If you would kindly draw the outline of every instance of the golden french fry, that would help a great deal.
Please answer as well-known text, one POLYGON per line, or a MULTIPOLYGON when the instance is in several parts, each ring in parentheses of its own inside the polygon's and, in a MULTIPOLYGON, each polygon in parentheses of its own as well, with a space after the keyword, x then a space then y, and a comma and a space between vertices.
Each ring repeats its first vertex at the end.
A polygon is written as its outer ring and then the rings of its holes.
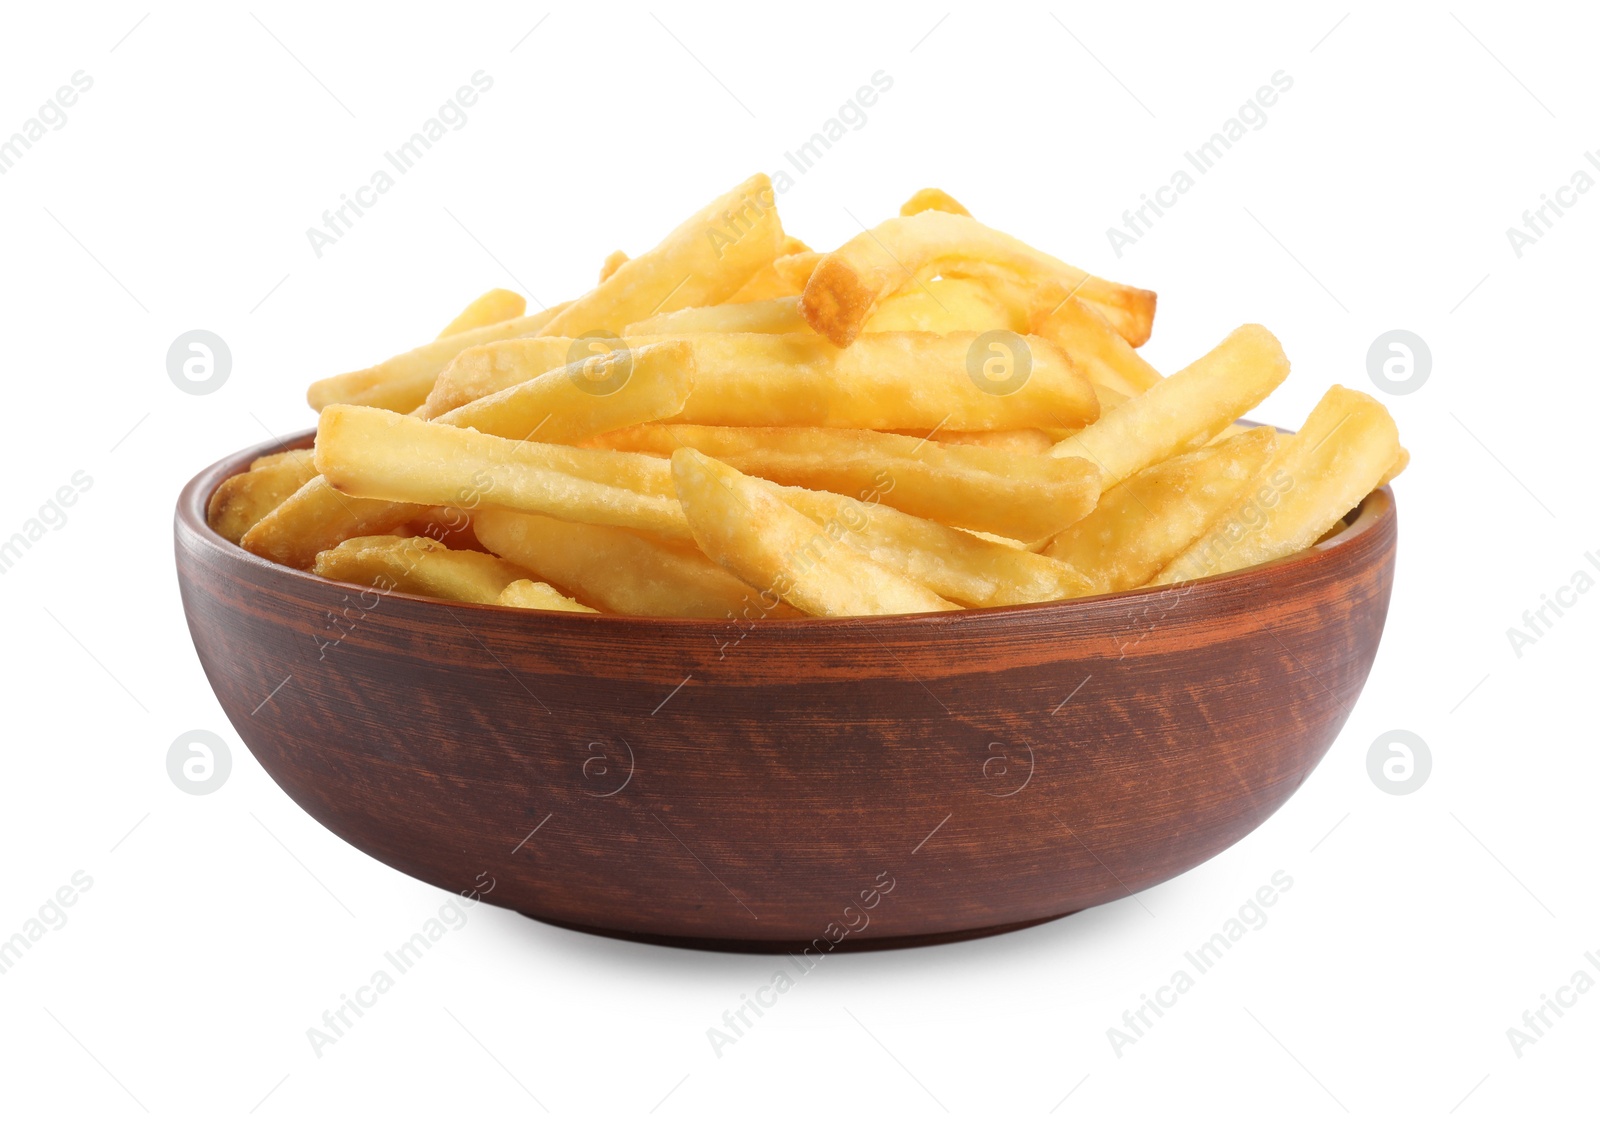
POLYGON ((790 487, 778 490, 784 502, 822 526, 828 535, 873 560, 920 583, 937 594, 967 606, 1000 606, 1060 600, 1094 592, 1088 580, 1067 563, 1029 551, 1018 545, 1001 544, 890 508, 883 501, 861 501, 849 496, 790 487))
MULTIPOLYGON (((1099 416, 1094 389, 1056 346, 1039 338, 1018 336, 987 340, 975 333, 873 333, 844 350, 813 334, 706 333, 679 338, 691 349, 694 387, 677 421, 718 425, 801 425, 890 430, 1008 430, 1053 425, 1066 429, 1082 426, 1099 416), (991 376, 1010 376, 1009 382, 991 383, 991 376)), ((515 340, 471 350, 442 374, 424 409, 432 415, 547 372, 549 353, 537 340, 515 340)), ((633 349, 661 341, 659 337, 624 337, 620 345, 633 349)))
POLYGON ((815 267, 826 256, 821 252, 807 250, 782 255, 772 263, 773 269, 779 278, 797 294, 802 293, 815 267))
POLYGON ((900 208, 900 216, 910 216, 924 211, 933 210, 966 216, 971 214, 967 209, 947 193, 939 188, 922 188, 914 193, 900 208))
POLYGON ((311 451, 303 449, 290 449, 262 455, 253 459, 250 464, 249 469, 253 470, 267 468, 289 462, 296 462, 304 460, 311 451))
POLYGON ((1181 452, 1191 440, 1205 441, 1261 401, 1286 378, 1290 365, 1274 335, 1258 325, 1247 325, 1233 331, 1221 344, 1186 368, 1127 401, 1054 448, 1055 455, 1085 458, 1101 468, 1105 489, 1147 467, 1181 452))
POLYGON ((934 275, 986 279, 1032 287, 1062 286, 1101 311, 1119 334, 1136 347, 1148 339, 1157 297, 1154 293, 1106 281, 1038 251, 967 216, 932 210, 889 220, 853 238, 818 262, 807 281, 800 308, 814 329, 841 347, 852 343, 880 301, 934 275))
POLYGON ((499 605, 523 608, 576 613, 598 613, 598 611, 562 594, 546 583, 523 579, 508 584, 498 598, 499 605))
POLYGON ((800 425, 883 430, 907 429, 1006 430, 1038 426, 1045 420, 1068 429, 1091 421, 1099 415, 1093 390, 1055 345, 1037 338, 1014 336, 990 341, 970 333, 879 333, 863 336, 849 348, 839 349, 817 335, 703 334, 688 339, 696 359, 695 387, 678 421, 711 425, 786 426, 800 425))
POLYGON ((604 260, 598 278, 598 282, 603 283, 615 273, 618 268, 629 260, 629 256, 619 249, 610 253, 604 260))
MULTIPOLYGON (((618 390, 608 395, 589 395, 589 376, 599 376, 602 388, 618 359, 600 359, 589 371, 560 367, 526 381, 518 371, 506 390, 447 412, 441 420, 458 427, 474 426, 486 434, 523 439, 533 433, 560 441, 573 441, 680 410, 692 381, 692 359, 684 356, 680 345, 665 343, 633 349, 628 362, 638 365, 618 390)), ((349 538, 391 530, 404 523, 417 521, 422 511, 417 505, 347 497, 318 475, 273 510, 242 543, 250 551, 292 566, 307 568, 317 553, 349 538)), ((561 338, 535 338, 515 342, 520 356, 534 365, 565 349, 551 344, 561 338)), ((668 475, 660 471, 655 478, 661 496, 671 497, 668 475)), ((461 508, 463 497, 445 494, 436 503, 461 508)))
POLYGON ((766 595, 774 596, 809 614, 843 616, 925 612, 960 608, 919 583, 836 541, 818 524, 784 502, 772 484, 745 475, 692 449, 682 448, 672 455, 673 480, 696 542, 705 553, 766 595))
POLYGON ((970 445, 1001 451, 1028 455, 1047 454, 1060 439, 1049 431, 1033 428, 1013 430, 978 431, 957 431, 940 428, 932 433, 899 430, 891 432, 909 435, 920 440, 931 437, 945 445, 959 446, 970 445))
POLYGON ((863 326, 864 333, 912 331, 945 332, 983 332, 996 329, 1027 332, 1026 318, 995 295, 991 288, 981 282, 960 278, 936 278, 886 298, 878 304, 863 326))
MULTIPOLYGON (((783 297, 798 297, 803 289, 804 278, 796 285, 777 270, 776 260, 762 267, 736 292, 726 300, 727 305, 783 297)), ((811 250, 801 240, 786 235, 777 260, 790 255, 807 253, 811 250)))
POLYGON ((788 297, 798 298, 804 286, 795 286, 778 273, 774 265, 769 264, 756 273, 744 286, 727 300, 725 304, 739 304, 788 297))
POLYGON ((540 335, 496 342, 465 349, 453 358, 438 374, 422 407, 422 418, 437 418, 457 407, 563 367, 575 360, 601 354, 611 341, 599 338, 583 343, 568 337, 540 335))
POLYGON ((718 304, 738 291, 761 267, 773 261, 782 246, 783 234, 777 215, 774 192, 766 174, 757 174, 718 198, 678 226, 656 247, 621 264, 615 272, 549 322, 545 331, 550 335, 582 336, 594 332, 620 333, 623 326, 656 314, 686 307, 718 304))
POLYGON ((538 313, 484 326, 435 340, 369 368, 323 379, 312 384, 307 392, 307 401, 316 411, 337 403, 353 403, 402 412, 412 411, 424 402, 436 377, 457 354, 468 348, 489 342, 539 334, 563 307, 557 306, 538 313))
POLYGON ((671 336, 711 332, 730 333, 811 333, 810 329, 798 311, 798 295, 740 303, 687 308, 654 316, 627 326, 624 334, 629 337, 656 335, 671 336))
POLYGON ((1132 396, 1121 391, 1095 382, 1093 386, 1102 416, 1129 400, 1132 396))
POLYGON ((1378 483, 1378 488, 1387 485, 1396 477, 1402 473, 1409 464, 1410 458, 1409 451, 1402 446, 1394 463, 1387 471, 1378 483))
POLYGON ((230 542, 238 543, 251 528, 316 474, 310 450, 292 450, 256 458, 250 469, 224 480, 212 495, 207 506, 207 522, 211 528, 230 542))
POLYGON ((404 538, 388 535, 354 538, 319 553, 311 570, 326 578, 407 593, 465 602, 496 603, 507 584, 530 578, 527 571, 492 555, 477 551, 451 549, 434 540, 423 537, 404 538))
POLYGON ((469 304, 438 336, 442 338, 524 316, 526 309, 526 299, 520 295, 504 289, 497 288, 489 290, 469 304))
POLYGON ((873 431, 818 428, 744 428, 667 424, 643 426, 603 436, 594 443, 608 448, 662 454, 690 447, 744 472, 777 483, 842 494, 864 500, 879 500, 901 511, 967 529, 992 532, 1026 541, 1040 540, 1073 524, 1092 509, 1099 492, 1096 469, 1084 462, 1037 455, 1027 456, 975 446, 947 446, 935 441, 873 431))
POLYGON ((650 252, 620 264, 615 272, 579 300, 530 317, 522 317, 447 337, 368 369, 319 381, 308 390, 308 402, 317 409, 337 403, 356 403, 404 412, 423 404, 438 373, 457 353, 476 344, 530 335, 579 336, 594 332, 619 332, 622 325, 665 310, 718 303, 739 289, 760 267, 771 262, 783 244, 772 191, 766 176, 758 174, 687 220, 650 252))
MULTIPOLYGON (((672 498, 674 494, 666 458, 638 453, 505 438, 437 420, 429 421, 370 408, 336 404, 320 417, 315 449, 321 466, 322 438, 331 433, 336 450, 369 440, 378 447, 399 447, 408 442, 415 443, 407 449, 415 465, 402 473, 421 480, 434 470, 429 458, 447 462, 460 455, 470 460, 538 468, 590 482, 651 497, 672 498)), ((471 511, 479 504, 497 503, 481 498, 475 502, 468 498, 464 503, 453 500, 437 502, 471 511)), ((381 466, 396 449, 380 448, 372 463, 381 466)))
POLYGON ((1235 422, 1228 425, 1205 441, 1197 437, 1186 444, 1186 450, 1203 448, 1208 445, 1215 445, 1237 436, 1251 431, 1256 427, 1239 422, 1235 422))
POLYGON ((240 540, 241 546, 260 556, 300 569, 310 568, 317 554, 347 540, 382 533, 421 535, 444 543, 447 547, 474 550, 482 547, 473 534, 469 512, 454 505, 423 506, 349 497, 337 491, 318 474, 269 513, 240 540))
POLYGON ((1274 450, 1275 431, 1263 426, 1220 444, 1170 458, 1138 472, 1106 492, 1093 512, 1057 536, 1044 551, 1049 556, 1069 563, 1089 579, 1092 594, 1140 587, 1191 544, 1220 516, 1236 510, 1274 450))
POLYGON ((690 533, 674 494, 669 467, 663 459, 640 454, 517 441, 371 408, 338 404, 323 411, 319 423, 315 458, 318 470, 331 486, 348 496, 429 506, 450 505, 474 511, 479 505, 495 505, 573 521, 627 527, 686 541, 690 533))
POLYGON ((261 557, 302 570, 313 566, 317 553, 352 538, 389 532, 428 511, 426 506, 356 498, 337 492, 320 474, 313 477, 250 528, 240 540, 240 546, 261 557))
POLYGON ((1094 307, 1076 297, 1069 296, 1039 310, 1031 319, 1029 331, 1054 342, 1072 359, 1092 382, 1117 390, 1125 397, 1135 396, 1161 382, 1162 376, 1120 336, 1094 307))
POLYGON ((1370 396, 1335 385, 1324 395, 1299 431, 1285 439, 1257 477, 1246 505, 1215 520, 1190 547, 1155 575, 1152 584, 1183 582, 1263 563, 1305 549, 1361 502, 1400 458, 1396 426, 1384 407, 1370 396))
POLYGON ((619 350, 563 366, 459 406, 439 416, 435 421, 500 437, 522 440, 536 437, 546 443, 571 443, 624 427, 675 416, 685 407, 693 386, 694 360, 690 347, 682 341, 665 341, 619 350))
POLYGON ((669 545, 620 528, 570 522, 488 507, 478 513, 475 523, 481 538, 489 549, 570 591, 603 612, 656 617, 723 618, 755 619, 797 617, 797 612, 769 597, 764 605, 757 591, 708 558, 692 545, 669 545))

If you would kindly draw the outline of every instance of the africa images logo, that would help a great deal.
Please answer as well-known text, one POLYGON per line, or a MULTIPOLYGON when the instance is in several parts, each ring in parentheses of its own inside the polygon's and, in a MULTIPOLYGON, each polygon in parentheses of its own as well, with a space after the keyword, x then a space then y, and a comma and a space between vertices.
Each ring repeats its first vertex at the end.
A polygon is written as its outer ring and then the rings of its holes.
POLYGON ((462 129, 469 119, 467 110, 494 86, 494 78, 481 69, 471 75, 470 85, 464 84, 415 132, 392 151, 384 151, 384 161, 390 168, 380 167, 371 173, 368 183, 357 187, 352 193, 342 194, 340 205, 322 212, 323 228, 308 227, 305 233, 316 258, 322 258, 325 247, 333 245, 352 230, 357 219, 361 217, 398 183, 395 175, 407 175, 436 143, 444 138, 448 132, 462 129))

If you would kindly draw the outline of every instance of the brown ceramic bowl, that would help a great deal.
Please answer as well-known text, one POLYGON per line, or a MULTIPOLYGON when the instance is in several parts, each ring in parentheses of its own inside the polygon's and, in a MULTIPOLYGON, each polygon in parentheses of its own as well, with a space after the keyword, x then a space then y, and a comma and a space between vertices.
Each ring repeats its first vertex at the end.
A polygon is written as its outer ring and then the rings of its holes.
POLYGON ((209 531, 203 513, 214 487, 271 445, 221 460, 188 483, 176 506, 176 562, 185 611, 200 660, 232 724, 270 775, 311 817, 368 854, 419 879, 570 928, 650 941, 734 950, 848 950, 952 940, 1024 927, 1126 896, 1182 873, 1242 839, 1288 799, 1326 752, 1345 720, 1375 657, 1391 591, 1398 529, 1389 489, 1368 495, 1347 530, 1292 558, 1191 584, 1054 604, 891 617, 733 623, 564 614, 386 595, 265 562, 209 531))

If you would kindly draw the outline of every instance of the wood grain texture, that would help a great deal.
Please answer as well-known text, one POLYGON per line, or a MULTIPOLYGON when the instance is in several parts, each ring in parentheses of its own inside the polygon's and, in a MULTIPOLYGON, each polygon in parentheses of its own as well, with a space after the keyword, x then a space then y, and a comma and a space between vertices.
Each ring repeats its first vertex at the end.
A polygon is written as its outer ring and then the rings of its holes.
POLYGON ((201 664, 236 730, 278 785, 324 826, 384 863, 453 892, 494 884, 483 899, 564 926, 642 939, 727 949, 828 951, 915 944, 1012 929, 1120 898, 1186 871, 1241 839, 1284 803, 1319 761, 1343 724, 1375 658, 1392 586, 1398 522, 1390 490, 1373 492, 1348 530, 1292 558, 1192 584, 1047 605, 881 618, 725 623, 583 615, 461 604, 366 590, 285 568, 250 555, 205 527, 204 504, 221 481, 272 445, 220 461, 185 487, 175 517, 177 567, 185 610, 201 664))

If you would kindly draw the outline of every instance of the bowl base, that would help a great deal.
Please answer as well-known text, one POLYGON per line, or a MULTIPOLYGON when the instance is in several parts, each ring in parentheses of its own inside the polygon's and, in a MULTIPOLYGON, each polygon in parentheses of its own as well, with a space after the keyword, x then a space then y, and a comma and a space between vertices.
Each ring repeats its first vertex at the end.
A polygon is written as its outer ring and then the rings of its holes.
MULTIPOLYGON (((569 930, 614 939, 657 945, 729 953, 766 954, 801 954, 814 945, 812 940, 756 940, 674 935, 660 935, 588 926, 523 912, 518 913, 535 921, 569 930)), ((850 939, 837 945, 830 953, 845 953, 912 948, 965 941, 1009 933, 1054 921, 1076 912, 1064 913, 1014 923, 929 934, 850 939)))

